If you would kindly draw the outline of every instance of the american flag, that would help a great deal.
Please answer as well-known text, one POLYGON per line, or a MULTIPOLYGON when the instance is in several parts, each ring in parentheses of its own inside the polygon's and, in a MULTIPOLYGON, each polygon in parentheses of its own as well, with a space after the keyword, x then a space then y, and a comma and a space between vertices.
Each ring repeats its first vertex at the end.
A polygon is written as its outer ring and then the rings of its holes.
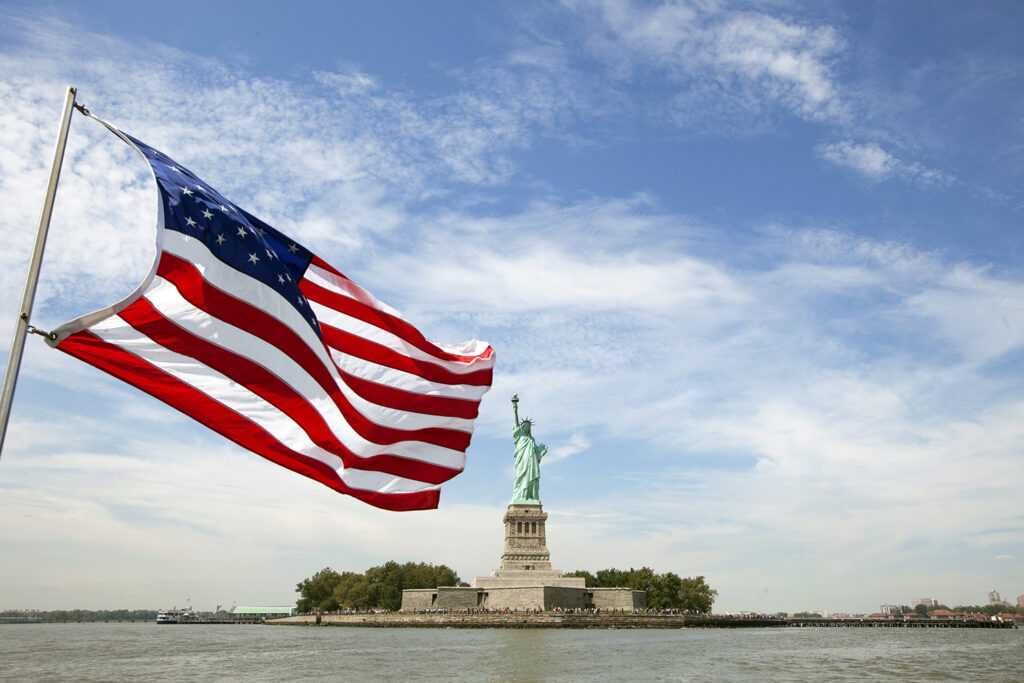
POLYGON ((148 159, 160 194, 156 259, 149 275, 131 296, 118 303, 55 329, 54 346, 156 397, 240 445, 272 461, 372 505, 393 511, 437 508, 441 484, 462 471, 480 401, 491 386, 494 350, 479 340, 451 346, 431 342, 393 310, 303 246, 226 199, 189 170, 153 148, 100 121, 148 159))

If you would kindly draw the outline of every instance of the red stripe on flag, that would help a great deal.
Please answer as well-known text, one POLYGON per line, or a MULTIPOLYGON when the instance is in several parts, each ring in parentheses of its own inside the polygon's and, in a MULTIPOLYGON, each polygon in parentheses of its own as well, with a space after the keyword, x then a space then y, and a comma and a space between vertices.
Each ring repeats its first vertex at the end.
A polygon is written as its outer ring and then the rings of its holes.
POLYGON ((478 415, 480 400, 468 399, 420 394, 366 380, 347 373, 337 368, 345 384, 363 398, 378 405, 396 407, 406 411, 430 415, 468 419, 475 419, 478 415))
POLYGON ((446 352, 428 340, 413 326, 401 319, 364 303, 329 290, 304 278, 298 285, 308 300, 321 304, 338 312, 392 333, 408 344, 442 361, 451 363, 470 364, 474 361, 489 359, 494 350, 489 348, 479 356, 464 356, 446 352))
POLYGON ((70 335, 59 344, 57 348, 94 366, 166 403, 241 446, 273 462, 319 482, 331 488, 383 509, 402 511, 436 508, 439 500, 439 490, 404 493, 383 493, 352 488, 346 485, 328 465, 288 449, 257 424, 136 356, 87 332, 83 331, 70 335))
POLYGON ((442 367, 428 361, 422 361, 402 354, 390 348, 359 336, 339 329, 321 321, 321 333, 325 343, 330 347, 357 358, 415 375, 432 382, 454 385, 463 384, 474 386, 490 386, 493 370, 489 368, 465 374, 451 373, 442 367))

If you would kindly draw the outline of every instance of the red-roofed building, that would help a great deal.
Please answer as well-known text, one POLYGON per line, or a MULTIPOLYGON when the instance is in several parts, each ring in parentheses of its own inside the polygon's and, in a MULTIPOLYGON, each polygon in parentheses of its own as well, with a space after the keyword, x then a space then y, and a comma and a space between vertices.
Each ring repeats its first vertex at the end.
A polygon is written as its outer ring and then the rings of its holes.
POLYGON ((930 612, 929 615, 933 620, 955 620, 964 618, 964 614, 961 612, 953 612, 948 610, 938 609, 930 612))

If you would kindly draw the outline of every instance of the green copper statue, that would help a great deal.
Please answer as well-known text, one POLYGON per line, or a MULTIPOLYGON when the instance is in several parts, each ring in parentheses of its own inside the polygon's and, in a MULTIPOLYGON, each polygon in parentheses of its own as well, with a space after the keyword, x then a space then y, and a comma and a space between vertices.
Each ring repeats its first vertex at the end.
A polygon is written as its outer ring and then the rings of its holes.
POLYGON ((539 494, 540 462, 547 452, 547 447, 542 444, 537 444, 531 432, 533 423, 529 418, 520 419, 518 415, 518 395, 514 394, 512 399, 515 421, 513 435, 515 446, 515 470, 514 491, 512 504, 540 504, 539 494))

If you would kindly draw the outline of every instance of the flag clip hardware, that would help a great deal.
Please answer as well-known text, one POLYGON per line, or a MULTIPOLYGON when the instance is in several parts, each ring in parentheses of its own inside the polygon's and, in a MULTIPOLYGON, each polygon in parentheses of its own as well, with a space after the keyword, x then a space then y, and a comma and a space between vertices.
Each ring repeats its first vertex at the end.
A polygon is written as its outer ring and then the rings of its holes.
POLYGON ((90 111, 83 105, 79 103, 75 102, 73 106, 83 114, 90 117, 92 116, 90 111))
POLYGON ((40 329, 30 324, 26 328, 27 333, 33 334, 37 334, 46 338, 54 342, 57 338, 57 335, 53 332, 49 332, 40 329))

